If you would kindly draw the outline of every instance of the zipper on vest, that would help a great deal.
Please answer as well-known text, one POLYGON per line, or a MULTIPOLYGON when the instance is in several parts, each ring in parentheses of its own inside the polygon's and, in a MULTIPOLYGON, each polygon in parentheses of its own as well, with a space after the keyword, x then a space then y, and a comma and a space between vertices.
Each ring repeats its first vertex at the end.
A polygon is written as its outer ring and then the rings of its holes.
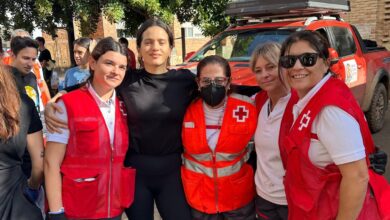
POLYGON ((113 152, 114 150, 113 145, 110 145, 111 149, 110 153, 111 153, 110 163, 109 178, 109 186, 108 184, 109 189, 107 190, 109 190, 108 195, 108 218, 111 218, 111 192, 112 176, 112 170, 113 156, 113 152))
POLYGON ((216 159, 216 154, 213 150, 212 152, 213 168, 213 176, 214 184, 215 194, 215 198, 216 210, 218 214, 219 212, 218 195, 218 187, 217 176, 216 159))

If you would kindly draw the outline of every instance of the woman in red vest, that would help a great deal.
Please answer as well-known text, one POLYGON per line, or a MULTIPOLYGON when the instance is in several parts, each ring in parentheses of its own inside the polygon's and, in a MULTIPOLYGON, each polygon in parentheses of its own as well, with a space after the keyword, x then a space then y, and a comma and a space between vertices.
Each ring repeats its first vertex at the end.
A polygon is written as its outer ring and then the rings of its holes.
POLYGON ((209 56, 200 61, 197 67, 197 82, 199 87, 200 97, 190 104, 186 112, 183 123, 182 132, 184 151, 183 155, 182 180, 187 200, 192 209, 193 218, 201 220, 216 220, 220 219, 237 220, 251 220, 255 219, 253 170, 246 162, 251 151, 246 147, 256 128, 257 112, 252 100, 247 97, 229 92, 231 71, 228 62, 220 56, 209 56))
POLYGON ((135 170, 131 168, 123 168, 123 162, 128 146, 128 131, 126 119, 127 115, 122 103, 117 97, 114 89, 121 83, 124 77, 127 64, 126 51, 122 46, 111 38, 103 38, 96 46, 91 54, 90 64, 91 77, 86 86, 62 96, 58 104, 64 109, 64 113, 57 113, 58 117, 68 122, 68 129, 62 129, 62 133, 49 134, 44 163, 46 187, 49 206, 49 219, 120 219, 125 208, 129 206, 133 199, 135 170))
POLYGON ((292 127, 280 133, 287 136, 282 144, 281 153, 286 169, 284 182, 289 209, 289 219, 295 220, 308 219, 326 220, 331 219, 368 219, 372 220, 380 219, 376 201, 380 195, 372 192, 371 188, 375 191, 375 187, 368 185, 370 172, 370 184, 372 179, 372 171, 368 171, 366 155, 374 151, 373 141, 363 114, 348 87, 341 81, 335 78, 329 70, 330 62, 327 42, 320 34, 309 31, 303 31, 292 34, 284 43, 281 50, 280 64, 286 72, 285 78, 288 83, 297 93, 299 100, 291 108, 287 107, 283 118, 281 128, 286 124, 290 124, 289 120, 293 122, 292 127))

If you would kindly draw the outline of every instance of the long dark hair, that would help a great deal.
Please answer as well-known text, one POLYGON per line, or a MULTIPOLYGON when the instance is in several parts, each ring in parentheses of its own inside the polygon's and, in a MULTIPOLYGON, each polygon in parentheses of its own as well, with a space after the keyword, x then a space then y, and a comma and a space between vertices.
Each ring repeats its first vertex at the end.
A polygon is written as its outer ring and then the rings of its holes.
POLYGON ((17 89, 15 81, 8 68, 0 64, 0 122, 0 139, 5 140, 16 135, 19 131, 19 127, 20 117, 19 119, 20 105, 21 105, 20 100, 19 93, 17 89))
POLYGON ((327 40, 320 34, 319 33, 314 31, 305 30, 303 31, 299 31, 294 33, 287 38, 282 45, 281 50, 281 56, 288 55, 285 53, 288 53, 291 47, 291 45, 299 41, 304 41, 308 43, 309 43, 310 47, 316 51, 319 55, 320 58, 324 59, 328 59, 329 57, 329 44, 327 40))
MULTIPOLYGON (((141 25, 136 34, 136 42, 138 50, 141 46, 143 38, 143 34, 148 28, 152 27, 157 26, 161 28, 167 33, 168 37, 169 44, 170 48, 173 48, 174 46, 174 39, 173 34, 169 26, 161 20, 157 18, 151 18, 147 20, 141 25)), ((143 67, 144 66, 141 56, 140 58, 140 54, 138 54, 138 60, 141 66, 143 67)), ((169 65, 169 61, 168 59, 168 64, 166 65, 169 65)))
MULTIPOLYGON (((120 43, 116 41, 111 37, 107 37, 100 40, 99 41, 94 48, 91 54, 91 57, 96 61, 98 61, 99 58, 106 53, 110 51, 117 52, 125 56, 127 56, 127 53, 126 48, 123 47, 120 43)), ((94 73, 94 72, 90 67, 90 75, 89 80, 91 80, 92 81, 94 73)))
POLYGON ((136 34, 136 42, 138 49, 139 47, 140 49, 143 38, 143 33, 149 28, 155 26, 157 26, 163 29, 167 33, 170 47, 173 48, 174 46, 174 39, 173 34, 169 26, 165 23, 159 19, 155 18, 151 18, 147 20, 141 25, 136 34))

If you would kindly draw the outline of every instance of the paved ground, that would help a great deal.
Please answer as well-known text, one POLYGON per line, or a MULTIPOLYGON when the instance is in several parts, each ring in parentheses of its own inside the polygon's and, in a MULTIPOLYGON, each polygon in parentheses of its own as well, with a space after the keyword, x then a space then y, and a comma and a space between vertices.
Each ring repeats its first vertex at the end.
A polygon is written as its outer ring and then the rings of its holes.
MULTIPOLYGON (((373 135, 375 142, 378 145, 387 153, 388 157, 389 160, 390 158, 390 108, 389 108, 386 114, 385 123, 384 127, 380 132, 373 135)), ((390 160, 387 165, 385 176, 390 183, 390 160)))

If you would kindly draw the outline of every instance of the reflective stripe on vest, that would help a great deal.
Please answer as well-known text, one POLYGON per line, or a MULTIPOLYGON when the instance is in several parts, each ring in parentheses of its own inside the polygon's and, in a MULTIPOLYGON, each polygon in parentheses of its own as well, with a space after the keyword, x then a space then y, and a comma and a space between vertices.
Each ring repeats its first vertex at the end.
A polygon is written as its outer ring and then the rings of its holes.
MULTIPOLYGON (((247 149, 249 153, 250 152, 253 150, 253 146, 252 144, 248 144, 246 148, 241 151, 237 153, 231 154, 233 153, 216 153, 216 161, 233 161, 243 154, 247 149)), ((212 159, 212 153, 210 152, 211 153, 196 154, 192 154, 186 153, 188 154, 196 160, 199 161, 211 161, 212 159)))
MULTIPOLYGON (((221 168, 217 168, 217 177, 221 177, 228 176, 232 175, 238 172, 246 161, 249 159, 250 153, 249 149, 242 157, 242 158, 235 163, 231 165, 221 168)), ((214 177, 213 170, 213 168, 205 166, 199 163, 186 158, 187 157, 183 157, 183 164, 186 169, 202 174, 204 174, 209 177, 212 178, 214 177)), ((224 158, 229 158, 230 161, 238 158, 236 157, 242 155, 243 151, 242 152, 235 154, 221 153, 217 153, 216 158, 217 158, 219 154, 219 159, 224 158)), ((195 159, 199 158, 203 159, 198 161, 211 161, 209 160, 204 160, 205 158, 210 157, 208 158, 212 159, 211 153, 207 153, 203 154, 195 154, 189 155, 195 159)), ((247 150, 247 148, 243 150, 247 150)), ((227 160, 222 160, 225 161, 227 160)))

